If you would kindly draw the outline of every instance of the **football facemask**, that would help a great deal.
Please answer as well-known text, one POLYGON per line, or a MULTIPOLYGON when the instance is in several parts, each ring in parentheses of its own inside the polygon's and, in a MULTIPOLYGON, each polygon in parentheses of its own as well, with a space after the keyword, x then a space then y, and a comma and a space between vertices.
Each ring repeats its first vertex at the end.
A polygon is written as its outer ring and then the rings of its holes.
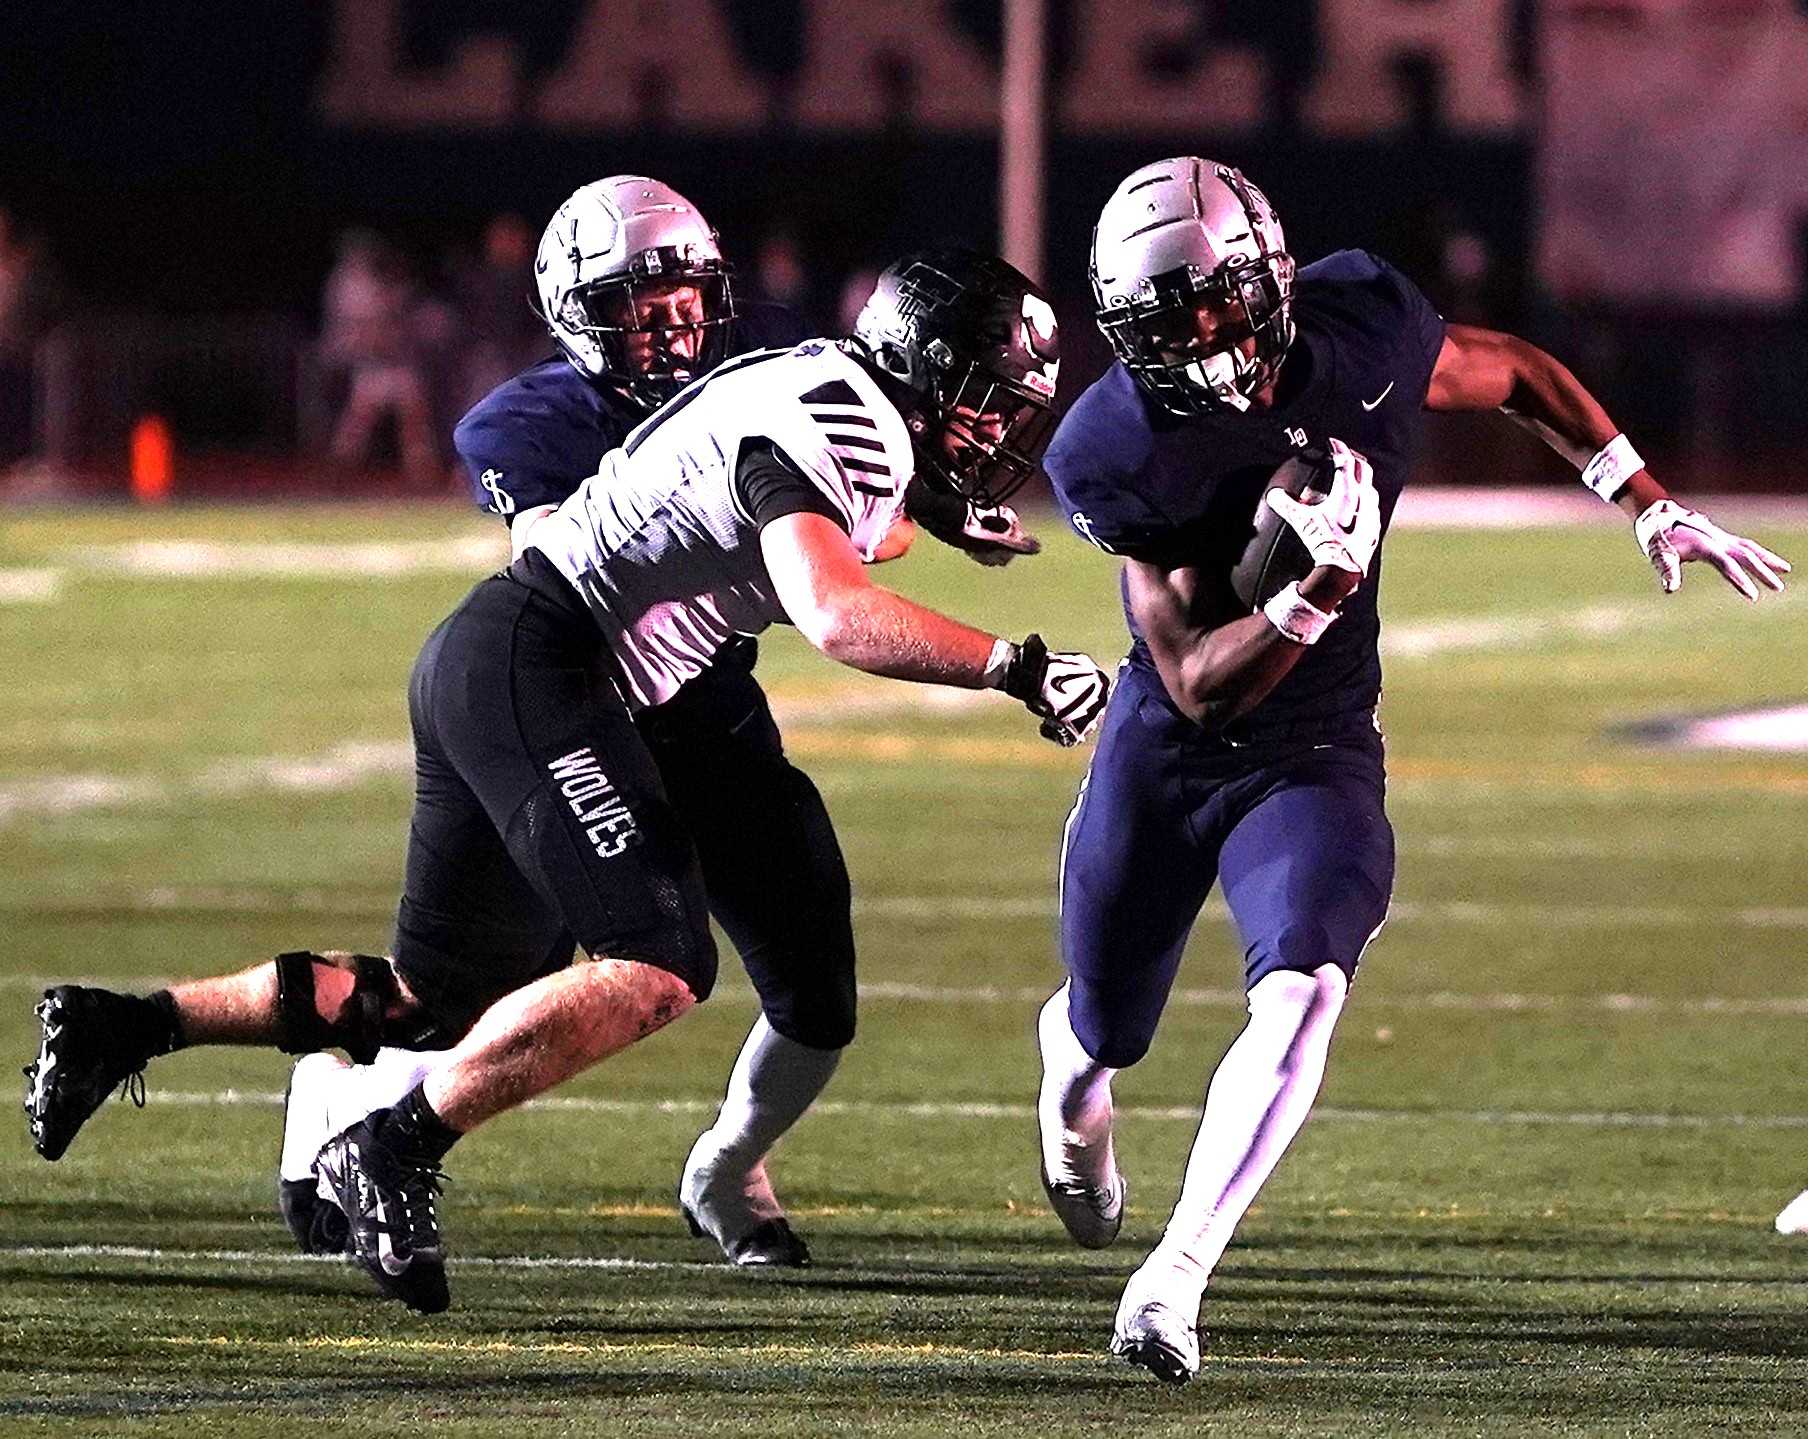
POLYGON ((594 341, 602 355, 601 379, 620 388, 641 403, 656 408, 694 379, 712 369, 726 356, 735 309, 730 275, 722 261, 689 261, 672 252, 653 251, 637 257, 632 270, 568 292, 560 316, 564 328, 594 341))
POLYGON ((1243 262, 1228 262, 1206 277, 1190 266, 1147 279, 1129 304, 1099 310, 1099 325, 1126 369, 1171 411, 1184 414, 1248 409, 1251 397, 1274 380, 1294 334, 1289 305, 1294 261, 1282 252, 1243 262))
POLYGON ((938 385, 934 404, 924 416, 925 429, 917 445, 920 470, 982 508, 996 507, 1010 498, 1036 471, 1057 422, 1049 399, 982 370, 975 361, 954 385, 938 385))

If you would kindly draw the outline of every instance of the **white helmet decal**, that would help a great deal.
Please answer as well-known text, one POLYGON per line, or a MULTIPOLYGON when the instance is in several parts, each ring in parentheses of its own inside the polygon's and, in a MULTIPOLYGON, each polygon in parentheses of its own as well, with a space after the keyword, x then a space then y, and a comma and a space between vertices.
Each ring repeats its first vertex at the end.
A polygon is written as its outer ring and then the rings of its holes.
MULTIPOLYGON (((1040 295, 1026 291, 1022 298, 1021 346, 1029 354, 1039 359, 1046 357, 1056 344, 1057 320, 1051 305, 1040 295)), ((1059 360, 1048 358, 1040 370, 1027 370, 1023 378, 1025 386, 1045 398, 1054 396, 1059 360)))

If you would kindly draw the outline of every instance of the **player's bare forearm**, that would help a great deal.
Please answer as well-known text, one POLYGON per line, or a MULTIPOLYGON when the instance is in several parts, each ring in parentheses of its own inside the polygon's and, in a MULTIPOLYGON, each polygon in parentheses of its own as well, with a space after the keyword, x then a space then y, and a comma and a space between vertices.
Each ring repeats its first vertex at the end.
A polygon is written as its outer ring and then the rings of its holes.
POLYGON ((997 637, 919 604, 883 587, 870 586, 831 605, 813 642, 827 657, 865 672, 898 679, 976 689, 988 686, 987 669, 997 637))
POLYGON ((988 666, 998 638, 873 584, 858 554, 836 524, 820 515, 800 512, 771 522, 761 531, 761 544, 778 598, 796 627, 821 653, 853 668, 888 677, 974 689, 988 686, 988 666))
MULTIPOLYGON (((1202 592, 1197 572, 1185 566, 1171 570, 1130 559, 1125 572, 1130 606, 1172 701, 1186 717, 1205 728, 1216 729, 1252 711, 1284 679, 1305 652, 1305 647, 1282 634, 1265 614, 1231 616, 1202 592)), ((1360 578, 1352 573, 1321 564, 1299 585, 1302 598, 1329 614, 1354 590, 1360 578)))
MULTIPOLYGON (((1580 469, 1620 432, 1604 409, 1576 376, 1554 357, 1529 342, 1507 333, 1472 326, 1450 325, 1435 365, 1425 402, 1426 409, 1449 412, 1497 409, 1536 435, 1580 469)), ((1632 518, 1669 494, 1645 469, 1632 475, 1614 501, 1632 518)))

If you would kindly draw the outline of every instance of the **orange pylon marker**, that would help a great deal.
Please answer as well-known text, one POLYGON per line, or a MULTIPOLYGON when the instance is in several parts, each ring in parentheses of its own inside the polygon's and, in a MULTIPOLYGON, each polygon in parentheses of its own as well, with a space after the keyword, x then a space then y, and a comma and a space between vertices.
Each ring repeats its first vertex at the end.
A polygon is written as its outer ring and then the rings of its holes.
POLYGON ((166 420, 157 415, 147 415, 140 418, 133 427, 130 439, 130 487, 133 498, 140 503, 155 504, 167 501, 172 491, 174 447, 172 432, 166 420))

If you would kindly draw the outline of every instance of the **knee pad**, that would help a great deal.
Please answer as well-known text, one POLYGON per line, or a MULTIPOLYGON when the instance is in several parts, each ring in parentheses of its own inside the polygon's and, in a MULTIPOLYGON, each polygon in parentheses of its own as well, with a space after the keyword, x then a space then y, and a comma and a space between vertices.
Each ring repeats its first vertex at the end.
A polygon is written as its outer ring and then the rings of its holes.
POLYGON ((839 1050, 851 1043, 856 1030, 857 990, 851 953, 843 964, 836 955, 822 955, 814 969, 790 964, 781 976, 757 970, 758 955, 748 955, 743 958, 761 999, 762 1010, 771 1028, 784 1037, 812 1049, 839 1050))
POLYGON ((1069 1021, 1074 1035, 1084 1050, 1096 1063, 1115 1070, 1131 1068, 1147 1055, 1160 1014, 1160 1005, 1095 994, 1091 987, 1070 979, 1069 1021))
POLYGON ((303 1054, 327 1048, 343 1048, 355 1063, 368 1064, 387 1042, 414 1048, 399 1034, 392 1034, 387 1012, 400 993, 390 962, 379 957, 341 952, 288 952, 276 957, 278 1045, 284 1053, 303 1054), (333 971, 351 974, 350 989, 328 1017, 320 1006, 334 1002, 317 994, 317 975, 333 971))
POLYGON ((1346 981, 1353 981, 1362 954, 1373 936, 1338 935, 1324 924, 1311 920, 1297 920, 1280 929, 1271 939, 1251 948, 1246 962, 1245 987, 1248 991, 1270 974, 1285 971, 1311 976, 1326 965, 1334 966, 1341 971, 1346 981))

